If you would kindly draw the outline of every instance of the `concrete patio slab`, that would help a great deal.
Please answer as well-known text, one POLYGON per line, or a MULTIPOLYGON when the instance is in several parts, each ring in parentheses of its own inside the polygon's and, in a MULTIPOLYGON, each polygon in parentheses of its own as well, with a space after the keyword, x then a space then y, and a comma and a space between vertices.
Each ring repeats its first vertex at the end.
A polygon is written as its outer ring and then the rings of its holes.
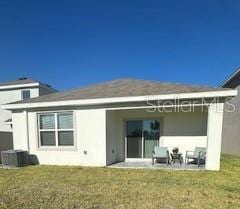
POLYGON ((155 163, 153 166, 151 162, 117 162, 119 163, 112 164, 107 167, 114 168, 124 168, 141 169, 162 169, 179 170, 205 170, 205 166, 203 165, 202 164, 199 168, 196 164, 183 164, 181 165, 178 163, 171 164, 167 165, 164 163, 155 163))

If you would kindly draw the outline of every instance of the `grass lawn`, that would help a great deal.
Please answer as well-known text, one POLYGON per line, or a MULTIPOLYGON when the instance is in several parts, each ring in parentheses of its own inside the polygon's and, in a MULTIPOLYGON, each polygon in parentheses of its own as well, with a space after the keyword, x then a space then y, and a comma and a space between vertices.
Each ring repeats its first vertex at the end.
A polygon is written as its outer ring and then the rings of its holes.
POLYGON ((30 166, 25 168, 9 170, 0 169, 0 208, 15 209, 19 208, 36 209, 34 208, 51 209, 73 208, 80 209, 90 208, 103 209, 126 209, 130 208, 143 209, 176 209, 201 209, 205 208, 230 209, 240 208, 240 157, 223 155, 221 163, 222 168, 220 172, 200 171, 187 171, 136 169, 93 168, 58 166, 30 166))

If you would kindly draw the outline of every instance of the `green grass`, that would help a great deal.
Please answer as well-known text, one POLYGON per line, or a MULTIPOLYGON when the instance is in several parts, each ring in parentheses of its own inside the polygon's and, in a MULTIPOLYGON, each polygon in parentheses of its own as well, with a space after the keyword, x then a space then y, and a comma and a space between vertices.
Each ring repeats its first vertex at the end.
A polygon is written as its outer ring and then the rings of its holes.
POLYGON ((36 209, 60 209, 65 208, 69 209, 73 208, 78 209, 92 208, 101 209, 126 209, 130 208, 143 209, 201 209, 205 208, 230 209, 240 208, 240 157, 223 155, 221 163, 221 171, 217 172, 203 171, 180 171, 168 170, 134 169, 94 168, 59 166, 30 166, 25 168, 8 170, 0 169, 0 208, 14 209, 21 208, 36 209))

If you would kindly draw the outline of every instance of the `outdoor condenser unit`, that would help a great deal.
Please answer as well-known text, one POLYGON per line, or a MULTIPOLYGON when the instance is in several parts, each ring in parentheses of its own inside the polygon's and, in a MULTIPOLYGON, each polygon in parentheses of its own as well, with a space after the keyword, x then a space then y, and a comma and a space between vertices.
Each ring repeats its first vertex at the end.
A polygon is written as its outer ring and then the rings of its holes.
POLYGON ((6 151, 2 151, 1 153, 2 163, 3 167, 20 167, 28 165, 29 161, 28 153, 27 151, 19 150, 8 150, 6 151))

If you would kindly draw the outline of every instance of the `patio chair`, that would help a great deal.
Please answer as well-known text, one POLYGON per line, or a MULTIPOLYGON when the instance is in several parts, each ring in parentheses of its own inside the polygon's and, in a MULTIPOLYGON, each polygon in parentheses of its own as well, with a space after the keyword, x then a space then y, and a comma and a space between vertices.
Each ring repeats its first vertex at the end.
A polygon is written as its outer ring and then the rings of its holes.
POLYGON ((152 157, 152 165, 154 165, 154 160, 166 160, 166 164, 168 165, 169 163, 169 159, 170 159, 169 155, 169 151, 168 151, 167 147, 163 147, 155 146, 154 149, 152 157))
POLYGON ((195 163, 196 162, 199 168, 200 164, 200 163, 204 161, 205 164, 206 156, 206 148, 204 147, 196 147, 194 151, 186 151, 185 162, 187 164, 189 163, 189 159, 193 159, 195 163))

